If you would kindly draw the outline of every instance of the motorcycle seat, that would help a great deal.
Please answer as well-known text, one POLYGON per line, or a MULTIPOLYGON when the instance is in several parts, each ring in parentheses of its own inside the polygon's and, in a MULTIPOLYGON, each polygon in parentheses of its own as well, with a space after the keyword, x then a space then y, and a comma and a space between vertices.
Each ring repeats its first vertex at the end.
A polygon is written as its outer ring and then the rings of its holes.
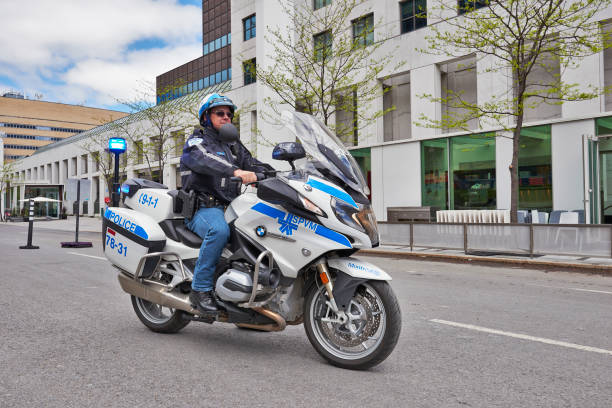
POLYGON ((192 232, 183 224, 182 224, 175 227, 181 242, 188 246, 192 248, 200 248, 202 244, 203 240, 197 235, 192 232))
POLYGON ((181 242, 189 247, 194 248, 200 248, 202 243, 202 239, 198 236, 189 230, 184 223, 184 218, 177 218, 175 219, 168 219, 161 222, 159 224, 167 237, 173 240, 181 242))

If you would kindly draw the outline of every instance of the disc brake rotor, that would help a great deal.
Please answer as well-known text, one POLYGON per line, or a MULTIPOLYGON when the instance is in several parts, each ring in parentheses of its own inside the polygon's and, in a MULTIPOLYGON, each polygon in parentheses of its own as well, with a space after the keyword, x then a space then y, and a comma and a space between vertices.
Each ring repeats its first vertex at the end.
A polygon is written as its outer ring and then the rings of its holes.
POLYGON ((335 323, 321 324, 321 329, 330 341, 341 347, 354 347, 360 345, 376 333, 380 325, 381 315, 379 306, 374 296, 366 290, 365 295, 358 293, 351 301, 346 315, 352 315, 353 319, 344 324, 335 323), (352 332, 347 325, 353 325, 352 332))

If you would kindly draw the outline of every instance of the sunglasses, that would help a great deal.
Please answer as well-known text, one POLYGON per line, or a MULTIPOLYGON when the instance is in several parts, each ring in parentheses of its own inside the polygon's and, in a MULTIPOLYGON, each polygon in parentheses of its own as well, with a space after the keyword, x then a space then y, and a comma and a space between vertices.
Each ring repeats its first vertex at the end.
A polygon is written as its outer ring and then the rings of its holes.
POLYGON ((216 112, 212 112, 212 113, 221 118, 226 116, 230 119, 233 119, 233 113, 224 111, 214 111, 216 112))

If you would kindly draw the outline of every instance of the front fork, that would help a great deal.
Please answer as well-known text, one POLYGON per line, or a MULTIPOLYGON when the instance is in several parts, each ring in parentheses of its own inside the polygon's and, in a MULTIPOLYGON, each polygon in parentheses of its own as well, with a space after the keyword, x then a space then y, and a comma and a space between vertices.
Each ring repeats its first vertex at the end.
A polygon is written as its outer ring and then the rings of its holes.
POLYGON ((319 277, 325 288, 329 299, 326 303, 329 308, 337 315, 337 319, 328 319, 338 323, 344 324, 349 320, 345 312, 340 310, 339 309, 334 298, 333 291, 333 285, 329 271, 325 260, 323 260, 316 265, 316 266, 319 277))

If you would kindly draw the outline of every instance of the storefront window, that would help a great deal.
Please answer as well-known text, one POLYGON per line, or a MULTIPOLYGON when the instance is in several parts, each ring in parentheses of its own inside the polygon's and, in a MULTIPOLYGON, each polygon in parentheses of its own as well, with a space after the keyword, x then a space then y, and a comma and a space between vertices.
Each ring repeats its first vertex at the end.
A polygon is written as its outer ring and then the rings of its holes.
POLYGON ((552 211, 552 178, 551 155, 551 125, 522 128, 519 145, 519 156, 518 160, 519 168, 519 202, 518 204, 520 209, 536 209, 546 211, 552 211))
MULTIPOLYGON (((350 150, 351 155, 354 157, 361 170, 363 176, 367 183, 367 185, 371 192, 371 150, 370 148, 364 148, 358 149, 350 150)), ((371 200, 371 194, 367 198, 371 200)))
POLYGON ((433 206, 442 209, 448 209, 448 157, 447 153, 448 145, 447 139, 424 140, 421 144, 422 205, 425 206, 433 206))
MULTIPOLYGON (((60 200, 60 186, 39 187, 35 186, 25 186, 25 199, 40 197, 56 200, 60 200)), ((34 217, 45 217, 58 218, 59 214, 59 202, 35 202, 34 207, 34 217)), ((25 209, 29 209, 29 203, 24 202, 25 209)))
POLYGON ((493 133, 454 137, 450 139, 450 153, 451 173, 453 184, 451 199, 451 208, 456 210, 471 209, 496 208, 496 169, 495 138, 493 133))

